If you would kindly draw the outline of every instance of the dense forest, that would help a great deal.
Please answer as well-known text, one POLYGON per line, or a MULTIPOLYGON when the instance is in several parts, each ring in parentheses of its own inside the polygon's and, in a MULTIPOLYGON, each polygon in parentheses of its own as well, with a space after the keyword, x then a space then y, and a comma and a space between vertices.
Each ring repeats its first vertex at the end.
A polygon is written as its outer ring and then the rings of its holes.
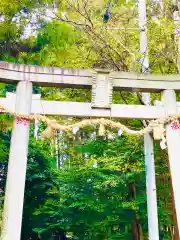
MULTIPOLYGON (((143 150, 143 138, 131 136, 123 133, 120 137, 117 133, 106 130, 103 137, 98 135, 98 129, 87 128, 74 134, 57 131, 54 139, 42 139, 39 134, 44 128, 44 124, 38 123, 38 137, 34 132, 34 123, 30 127, 30 135, 28 160, 21 240, 28 240, 56 240, 74 239, 81 240, 113 240, 117 239, 128 240, 147 240, 148 238, 146 189, 144 155, 143 150)), ((65 68, 104 68, 116 71, 141 71, 142 57, 139 50, 139 31, 125 30, 129 28, 138 28, 138 18, 137 3, 133 1, 116 0, 112 1, 100 0, 32 0, 0 0, 0 60, 20 64, 28 64, 44 66, 53 66, 65 68), (114 27, 124 29, 118 31, 110 30, 106 27, 114 27), (109 10, 108 17, 103 14, 109 10)), ((163 0, 163 6, 155 1, 147 2, 148 57, 151 73, 170 74, 179 74, 179 58, 177 37, 175 37, 175 26, 172 13, 179 8, 168 0, 163 0)), ((172 191, 167 152, 159 147, 159 142, 155 142, 155 158, 160 240, 178 239, 172 191)), ((2 213, 11 134, 13 120, 11 116, 0 114, 0 211, 2 213)), ((91 94, 90 90, 49 88, 33 86, 33 92, 41 94, 41 99, 68 101, 90 102, 91 94)), ((140 93, 134 93, 116 91, 113 95, 113 103, 136 104, 142 104, 140 93)), ((16 87, 13 85, 0 83, 0 97, 5 97, 7 92, 15 92, 16 87)), ((143 122, 139 120, 120 120, 132 129, 139 129, 143 127, 143 122)), ((78 118, 56 117, 59 122, 64 123, 76 122, 78 118)), ((151 103, 161 96, 158 94, 151 94, 151 103)), ((0 218, 0 230, 2 226, 0 218)))

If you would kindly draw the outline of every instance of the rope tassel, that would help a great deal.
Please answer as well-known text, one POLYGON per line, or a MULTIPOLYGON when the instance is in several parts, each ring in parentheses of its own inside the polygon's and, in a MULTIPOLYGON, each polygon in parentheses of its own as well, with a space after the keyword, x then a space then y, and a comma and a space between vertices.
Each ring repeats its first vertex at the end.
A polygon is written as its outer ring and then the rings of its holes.
POLYGON ((103 124, 101 123, 100 122, 99 131, 99 136, 104 136, 105 134, 105 128, 103 124))
POLYGON ((153 136, 155 140, 161 140, 162 136, 163 134, 164 136, 165 129, 163 124, 159 124, 161 125, 154 127, 153 132, 153 136))
POLYGON ((53 138, 55 135, 55 130, 50 126, 49 126, 41 133, 41 137, 46 138, 53 138))

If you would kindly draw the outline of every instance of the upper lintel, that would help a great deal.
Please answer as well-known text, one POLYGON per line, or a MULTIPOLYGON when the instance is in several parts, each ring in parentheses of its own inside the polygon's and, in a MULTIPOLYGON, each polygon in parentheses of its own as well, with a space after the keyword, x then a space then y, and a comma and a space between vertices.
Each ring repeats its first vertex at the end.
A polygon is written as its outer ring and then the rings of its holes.
POLYGON ((0 62, 0 82, 11 83, 15 83, 19 81, 31 81, 34 85, 47 86, 52 86, 64 88, 68 87, 81 88, 91 88, 94 75, 99 74, 108 74, 112 81, 114 90, 137 91, 151 92, 155 92, 167 89, 173 89, 176 91, 180 91, 180 75, 167 75, 145 74, 129 72, 115 72, 107 70, 101 69, 87 70, 89 69, 67 69, 55 67, 43 67, 31 65, 17 64, 2 62, 0 62))

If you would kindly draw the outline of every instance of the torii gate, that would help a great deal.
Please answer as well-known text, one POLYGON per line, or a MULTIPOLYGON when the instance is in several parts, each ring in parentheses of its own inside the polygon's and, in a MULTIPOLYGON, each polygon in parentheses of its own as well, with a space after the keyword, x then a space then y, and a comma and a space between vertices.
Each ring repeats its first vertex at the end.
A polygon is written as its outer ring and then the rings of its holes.
MULTIPOLYGON (((63 69, 61 68, 43 67, 27 65, 22 65, 0 62, 0 81, 7 83, 17 83, 16 94, 16 101, 11 94, 4 99, 0 99, 0 101, 7 109, 14 110, 18 113, 23 114, 36 114, 57 115, 85 117, 104 117, 136 119, 151 119, 162 118, 173 114, 180 113, 180 108, 176 101, 176 92, 180 91, 180 75, 157 75, 120 72, 112 72, 104 70, 63 69), (68 102, 48 101, 42 101, 32 98, 32 85, 48 86, 64 88, 92 88, 92 98, 91 103, 68 102), (112 98, 113 90, 152 92, 162 92, 162 103, 155 106, 131 105, 112 104, 112 98)), ((24 193, 26 170, 28 149, 29 129, 29 124, 19 124, 15 119, 12 134, 6 188, 4 212, 4 229, 2 236, 2 240, 20 240, 24 193)), ((180 168, 179 153, 180 143, 180 128, 175 131, 168 124, 166 130, 166 134, 170 166, 178 225, 180 230, 180 195, 179 174, 180 168)), ((147 193, 148 197, 156 198, 155 179, 155 175, 153 167, 153 161, 152 140, 148 134, 145 136, 149 141, 149 146, 145 146, 145 153, 146 162, 150 163, 151 170, 147 178, 147 193)), ((148 206, 149 220, 157 210, 157 206, 151 203, 148 198, 149 204, 148 206)), ((151 236, 153 236, 153 221, 151 220, 152 225, 150 226, 151 236)), ((149 239, 158 240, 157 236, 156 239, 151 238, 149 239)))

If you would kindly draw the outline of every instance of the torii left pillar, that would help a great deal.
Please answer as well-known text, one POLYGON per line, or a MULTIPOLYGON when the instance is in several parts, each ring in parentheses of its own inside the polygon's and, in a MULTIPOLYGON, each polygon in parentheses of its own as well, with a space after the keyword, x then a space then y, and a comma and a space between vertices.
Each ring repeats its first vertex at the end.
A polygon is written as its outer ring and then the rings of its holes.
MULTIPOLYGON (((21 230, 23 209, 24 195, 25 183, 27 163, 28 147, 29 135, 29 122, 25 121, 18 121, 21 119, 15 119, 11 138, 11 142, 9 158, 7 179, 6 184, 5 201, 4 205, 3 224, 3 229, 2 233, 1 240, 20 240, 21 236, 21 230)), ((22 81, 17 84, 16 97, 16 112, 20 114, 29 114, 31 110, 32 94, 32 82, 22 81)))

